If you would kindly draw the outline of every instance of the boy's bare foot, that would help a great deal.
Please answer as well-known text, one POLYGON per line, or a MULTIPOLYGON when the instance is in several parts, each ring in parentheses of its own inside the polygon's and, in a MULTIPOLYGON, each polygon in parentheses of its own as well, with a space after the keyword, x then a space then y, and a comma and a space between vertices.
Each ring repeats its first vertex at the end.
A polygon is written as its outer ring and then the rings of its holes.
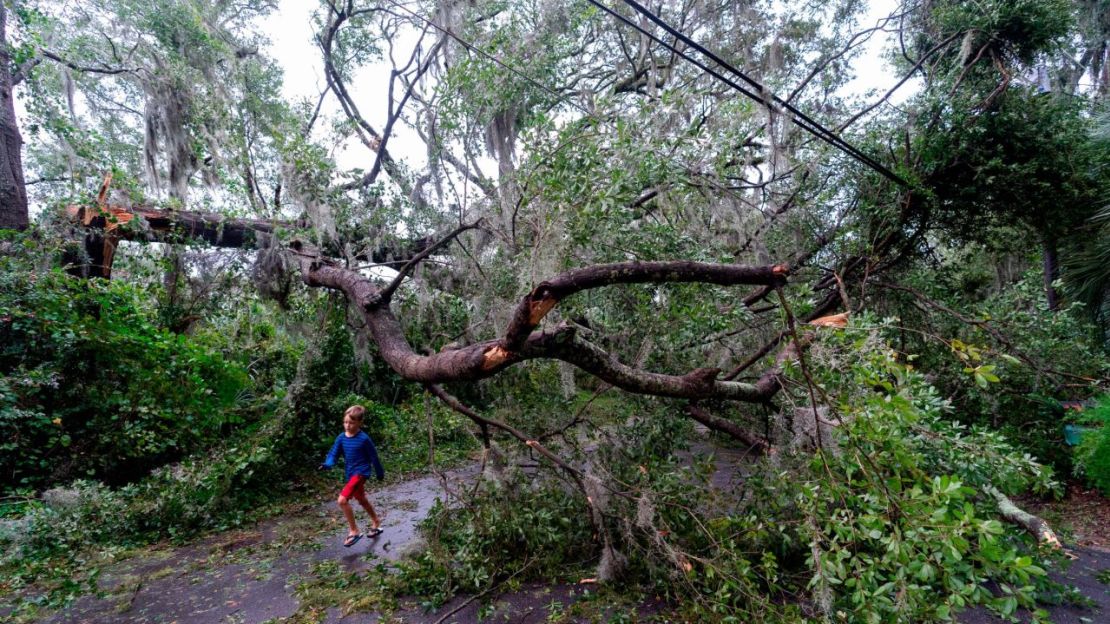
POLYGON ((357 543, 363 536, 362 534, 358 533, 354 533, 347 536, 343 543, 344 547, 350 547, 357 543))
POLYGON ((381 534, 384 530, 379 526, 375 526, 370 529, 367 534, 367 538, 372 538, 377 536, 381 534))

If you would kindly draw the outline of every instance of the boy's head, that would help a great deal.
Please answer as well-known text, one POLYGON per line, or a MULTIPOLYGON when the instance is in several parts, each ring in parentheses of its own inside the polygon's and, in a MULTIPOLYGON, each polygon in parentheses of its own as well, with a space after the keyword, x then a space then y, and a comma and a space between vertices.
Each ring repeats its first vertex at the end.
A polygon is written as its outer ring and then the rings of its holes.
POLYGON ((362 405, 353 405, 345 410, 343 424, 346 433, 353 435, 358 432, 361 427, 366 410, 362 405))

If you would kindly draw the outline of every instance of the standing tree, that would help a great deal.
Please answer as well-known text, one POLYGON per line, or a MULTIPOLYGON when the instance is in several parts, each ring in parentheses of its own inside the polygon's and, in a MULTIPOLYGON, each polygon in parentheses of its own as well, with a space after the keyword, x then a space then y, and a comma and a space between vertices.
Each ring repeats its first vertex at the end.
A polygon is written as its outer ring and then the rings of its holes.
POLYGON ((925 85, 916 100, 916 142, 912 157, 929 195, 916 205, 921 217, 957 240, 1005 246, 999 227, 1019 227, 1027 237, 1010 237, 1011 250, 1025 245, 1023 238, 1033 238, 1042 248, 1045 297, 1050 308, 1057 309, 1059 300, 1054 284, 1059 275, 1058 249, 1067 236, 1095 212, 1104 187, 1099 171, 1074 165, 1098 160, 1090 139, 1089 104, 1075 89, 1080 77, 1101 60, 1101 34, 1089 45, 1080 68, 1068 61, 1060 79, 1070 90, 1051 89, 1046 78, 1044 63, 1066 44, 1074 25, 1070 0, 971 3, 948 0, 927 4, 915 15, 916 36, 906 41, 905 60, 921 70, 925 85))
POLYGON ((28 224, 28 206, 22 160, 22 148, 23 142, 15 112, 13 88, 18 80, 18 69, 14 67, 8 39, 7 23, 8 11, 7 6, 0 6, 0 229, 25 229, 28 224))

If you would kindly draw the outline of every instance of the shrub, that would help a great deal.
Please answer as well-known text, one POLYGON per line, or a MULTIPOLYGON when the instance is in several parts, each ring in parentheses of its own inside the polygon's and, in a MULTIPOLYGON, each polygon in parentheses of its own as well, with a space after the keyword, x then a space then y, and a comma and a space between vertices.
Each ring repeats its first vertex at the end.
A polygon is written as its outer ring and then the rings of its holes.
POLYGON ((43 486, 78 477, 94 477, 119 482, 133 479, 154 467, 182 457, 219 437, 226 424, 230 407, 247 382, 244 371, 213 348, 156 327, 138 289, 124 283, 73 278, 59 271, 41 273, 7 265, 0 267, 0 413, 0 490, 43 486))
POLYGON ((889 321, 888 335, 904 354, 915 353, 914 366, 927 373, 934 385, 954 404, 949 417, 968 426, 985 427, 1000 432, 1020 448, 1062 473, 1070 473, 1072 456, 1061 440, 1060 421, 1063 415, 1058 401, 1083 399, 1110 380, 1110 361, 1081 305, 1073 303, 1058 311, 1049 310, 1044 300, 1042 277, 1035 271, 1027 272, 1021 280, 985 298, 966 282, 968 273, 982 262, 982 257, 970 257, 956 267, 943 268, 932 275, 922 273, 908 279, 930 298, 981 324, 963 322, 944 312, 916 310, 912 297, 889 311, 900 316, 889 321), (1007 342, 1002 344, 986 326, 1004 336, 1007 342))
POLYGON ((1085 432, 1081 442, 1076 449, 1075 456, 1076 473, 1086 479, 1106 495, 1110 496, 1110 395, 1103 395, 1094 407, 1083 411, 1079 421, 1092 428, 1085 432))

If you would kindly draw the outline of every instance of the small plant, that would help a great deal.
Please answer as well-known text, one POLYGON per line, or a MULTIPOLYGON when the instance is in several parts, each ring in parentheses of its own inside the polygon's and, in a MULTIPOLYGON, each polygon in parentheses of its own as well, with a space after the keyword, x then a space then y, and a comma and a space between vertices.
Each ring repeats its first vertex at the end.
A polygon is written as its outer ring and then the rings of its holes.
POLYGON ((1082 424, 1091 428, 1084 433, 1075 453, 1075 466, 1076 472, 1097 488, 1105 495, 1110 495, 1110 394, 1100 398, 1094 406, 1080 413, 1078 420, 1082 424))

